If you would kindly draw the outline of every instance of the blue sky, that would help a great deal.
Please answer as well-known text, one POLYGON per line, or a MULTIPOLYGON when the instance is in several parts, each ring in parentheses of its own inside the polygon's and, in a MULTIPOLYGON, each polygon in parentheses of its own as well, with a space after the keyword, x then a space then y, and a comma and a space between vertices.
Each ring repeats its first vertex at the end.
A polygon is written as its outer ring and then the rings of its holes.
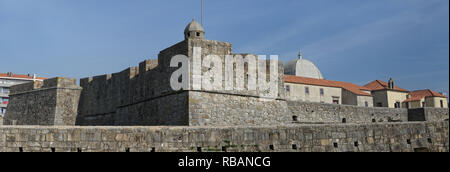
MULTIPOLYGON (((376 79, 387 80, 392 76, 399 86, 412 90, 428 88, 438 91, 449 92, 449 0, 375 0, 371 1, 347 0, 205 0, 205 27, 207 39, 225 41, 233 44, 233 51, 239 53, 270 54, 278 54, 283 62, 297 58, 298 51, 302 49, 304 58, 311 60, 320 68, 325 78, 356 83, 362 85, 376 79)), ((184 27, 193 18, 200 20, 200 0, 48 0, 0 0, 0 72, 33 73, 48 77, 61 76, 80 78, 117 72, 131 66, 136 66, 143 60, 156 58, 159 51, 182 40, 184 27)))

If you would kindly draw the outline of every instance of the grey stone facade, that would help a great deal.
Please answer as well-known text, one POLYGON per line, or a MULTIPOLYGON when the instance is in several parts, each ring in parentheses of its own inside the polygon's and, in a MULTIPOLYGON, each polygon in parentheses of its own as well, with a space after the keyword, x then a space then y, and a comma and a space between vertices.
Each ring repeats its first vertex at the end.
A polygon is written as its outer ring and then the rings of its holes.
POLYGON ((4 125, 75 125, 75 121, 77 116, 77 112, 81 88, 76 85, 76 79, 61 78, 57 78, 50 79, 43 81, 36 81, 14 86, 12 87, 10 97, 10 104, 3 120, 4 125))
POLYGON ((234 125, 243 126, 278 125, 292 124, 292 120, 289 114, 286 101, 284 100, 265 100, 258 97, 234 95, 227 94, 211 93, 191 91, 189 94, 189 108, 190 126, 227 126, 234 125))
POLYGON ((424 121, 449 121, 449 109, 447 108, 424 108, 426 120, 424 121))
POLYGON ((260 152, 355 152, 407 152, 422 151, 449 152, 449 122, 432 122, 428 123, 420 122, 418 123, 389 123, 367 124, 325 125, 305 125, 238 127, 234 126, 212 127, 70 127, 4 126, 0 128, 0 152, 49 152, 53 151, 60 152, 75 152, 79 151, 88 152, 176 152, 260 152))
MULTIPOLYGON (((269 125, 284 124, 288 122, 284 88, 284 72, 282 63, 278 61, 278 72, 269 74, 271 70, 267 70, 267 77, 273 75, 278 77, 278 91, 277 100, 266 104, 258 100, 262 90, 248 90, 248 76, 244 76, 246 86, 244 90, 238 91, 209 91, 204 88, 195 91, 193 79, 197 77, 201 77, 190 71, 189 75, 190 79, 189 89, 181 91, 172 90, 170 84, 171 74, 179 68, 170 68, 170 61, 174 55, 184 55, 188 57, 190 62, 190 69, 194 68, 194 47, 202 47, 201 60, 208 55, 216 55, 220 57, 223 63, 221 68, 225 69, 225 55, 233 55, 231 43, 210 40, 186 38, 187 39, 160 52, 157 60, 148 60, 140 63, 139 67, 133 67, 118 73, 81 79, 80 84, 83 89, 80 100, 79 111, 76 125, 125 126, 145 125, 146 126, 165 125, 188 126, 231 125, 269 125), (254 119, 242 120, 246 117, 255 117, 254 119), (246 108, 235 108, 244 106, 246 108)), ((207 67, 201 67, 202 73, 208 71, 207 67)), ((246 71, 253 67, 247 64, 246 71)), ((267 62, 268 67, 271 62, 267 62)), ((225 74, 221 77, 225 79, 225 74)), ((226 83, 222 83, 223 88, 226 83)))

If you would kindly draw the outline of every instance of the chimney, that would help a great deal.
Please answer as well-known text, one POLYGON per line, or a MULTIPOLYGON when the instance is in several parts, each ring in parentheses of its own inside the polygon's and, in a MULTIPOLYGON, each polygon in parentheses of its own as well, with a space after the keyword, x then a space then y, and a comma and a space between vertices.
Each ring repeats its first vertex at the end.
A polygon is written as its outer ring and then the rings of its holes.
POLYGON ((37 75, 36 77, 36 74, 33 74, 33 79, 36 79, 37 75))
POLYGON ((7 76, 10 77, 12 77, 12 72, 7 72, 7 76))
POLYGON ((393 90, 395 87, 394 81, 391 77, 388 84, 389 89, 393 90))

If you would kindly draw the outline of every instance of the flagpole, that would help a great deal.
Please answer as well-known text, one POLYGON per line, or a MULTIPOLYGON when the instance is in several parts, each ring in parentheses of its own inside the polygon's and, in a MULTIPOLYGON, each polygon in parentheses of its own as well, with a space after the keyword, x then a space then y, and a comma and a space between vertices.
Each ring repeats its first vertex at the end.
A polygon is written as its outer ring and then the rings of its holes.
POLYGON ((201 24, 203 27, 203 16, 204 18, 203 13, 203 0, 201 0, 201 24))

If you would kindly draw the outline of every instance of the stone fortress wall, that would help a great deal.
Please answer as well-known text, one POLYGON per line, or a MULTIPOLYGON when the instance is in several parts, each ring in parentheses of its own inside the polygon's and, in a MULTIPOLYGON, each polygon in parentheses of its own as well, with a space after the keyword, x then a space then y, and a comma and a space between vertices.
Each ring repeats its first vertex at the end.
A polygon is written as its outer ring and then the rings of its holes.
MULTIPOLYGON (((290 122, 284 98, 284 72, 282 63, 278 63, 278 72, 271 75, 278 75, 278 85, 279 89, 278 99, 270 103, 272 107, 268 107, 265 101, 259 101, 260 90, 248 90, 248 76, 244 76, 246 88, 240 91, 208 90, 204 88, 200 90, 195 90, 193 81, 195 77, 202 77, 194 74, 190 74, 190 89, 181 91, 175 91, 171 89, 170 82, 171 74, 179 68, 170 68, 170 61, 173 56, 180 54, 189 57, 191 70, 193 66, 194 47, 202 47, 201 58, 204 59, 207 54, 218 55, 222 61, 222 69, 225 69, 225 55, 231 55, 231 44, 217 41, 194 39, 190 39, 181 42, 161 52, 157 61, 149 60, 140 63, 139 67, 132 67, 118 73, 81 79, 80 84, 83 89, 80 100, 79 113, 77 119, 77 125, 90 126, 95 125, 106 126, 111 125, 115 126, 156 125, 196 126, 215 125, 228 125, 232 123, 238 125, 284 124, 290 122), (255 118, 249 124, 247 120, 235 120, 229 116, 237 116, 242 119, 249 115, 255 118), (245 108, 236 109, 237 106, 245 106, 245 108), (240 110, 246 110, 243 114, 240 110)), ((245 72, 254 67, 257 73, 258 68, 245 63, 245 72)), ((270 78, 270 70, 266 69, 266 79, 270 78)), ((210 68, 201 67, 202 73, 207 72, 210 68)), ((271 62, 266 62, 267 68, 271 62)), ((226 77, 223 72, 222 78, 226 77)), ((256 81, 259 76, 255 76, 256 81)), ((222 83, 223 88, 226 83, 222 83)))
POLYGON ((140 67, 135 67, 129 68, 119 73, 108 75, 98 76, 91 78, 80 79, 80 84, 83 89, 80 100, 79 111, 77 118, 77 125, 87 126, 92 125, 114 126, 151 125, 189 125, 186 114, 188 97, 186 92, 171 92, 166 78, 168 77, 158 65, 157 61, 148 60, 140 63, 140 67))
MULTIPOLYGON (((160 52, 157 60, 147 60, 141 63, 136 67, 131 67, 121 72, 81 79, 80 87, 76 86, 74 79, 56 78, 44 81, 13 86, 12 91, 10 105, 4 120, 6 125, 68 125, 91 126, 217 126, 243 125, 247 126, 276 125, 283 125, 295 123, 361 123, 384 122, 408 122, 408 111, 404 109, 374 108, 366 108, 350 106, 287 101, 285 97, 284 80, 284 68, 282 62, 265 60, 267 66, 260 66, 261 59, 254 55, 254 60, 245 59, 249 54, 234 54, 230 43, 204 39, 204 30, 197 22, 191 22, 184 31, 186 39, 160 52), (232 86, 237 86, 237 79, 243 80, 244 86, 243 90, 224 90, 226 83, 222 82, 222 88, 209 90, 204 87, 198 88, 199 84, 193 81, 198 79, 202 80, 202 76, 220 67, 223 69, 220 74, 222 81, 226 81, 226 63, 232 61, 232 86), (185 55, 189 63, 189 87, 182 90, 173 90, 170 84, 171 75, 184 66, 170 67, 171 59, 177 55, 185 55), (275 99, 268 100, 260 97, 266 91, 259 88, 259 72, 265 69, 266 82, 271 78, 277 78, 278 93, 275 99), (209 55, 216 55, 219 59, 221 64, 210 64, 206 66, 205 58, 209 55), (225 59, 229 56, 241 55, 243 59, 241 66, 238 62, 239 58, 225 59), (278 67, 277 72, 271 72, 270 67, 278 67), (63 118, 57 116, 64 113, 63 118), (255 82, 250 82, 253 77, 255 82)), ((415 116, 426 116, 430 113, 432 117, 418 121, 441 121, 448 118, 448 108, 446 113, 438 110, 429 109, 415 116)))
POLYGON ((408 109, 408 121, 449 121, 449 112, 448 108, 419 108, 415 109, 408 109))
POLYGON ((44 81, 35 81, 11 87, 10 99, 7 112, 3 120, 4 125, 75 125, 76 117, 80 94, 82 88, 76 85, 76 80, 58 77, 52 79, 48 79, 44 81))
MULTIPOLYGON (((392 108, 374 107, 366 107, 347 105, 341 105, 321 103, 309 102, 292 101, 288 101, 288 107, 293 116, 297 116, 297 123, 372 123, 395 122, 408 122, 408 109, 402 108, 396 109, 392 108)), ((428 121, 443 121, 443 118, 435 118, 428 121)), ((447 117, 448 119, 448 112, 447 117)))
MULTIPOLYGON (((253 87, 247 72, 251 70, 260 70, 257 64, 245 63, 243 76, 235 73, 234 79, 239 78, 245 81, 245 89, 232 91, 199 89, 193 81, 201 76, 194 72, 189 73, 190 83, 188 89, 177 91, 171 89, 170 82, 171 75, 180 67, 169 67, 172 57, 180 54, 188 57, 190 63, 189 70, 194 71, 194 58, 197 51, 196 47, 202 47, 201 59, 210 54, 219 56, 224 70, 225 55, 238 55, 232 53, 232 47, 230 43, 188 37, 201 34, 185 34, 186 39, 160 52, 157 60, 147 60, 140 63, 138 67, 132 67, 118 73, 80 79, 80 86, 75 86, 75 79, 59 78, 13 86, 9 106, 3 122, 4 126, 0 127, 0 151, 154 151, 339 151, 448 151, 448 109, 425 108, 416 110, 409 109, 371 108, 341 105, 286 101, 285 97, 283 65, 278 61, 278 72, 266 71, 266 77, 278 76, 278 96, 270 100, 261 98, 262 90, 249 90, 248 84, 253 87), (41 125, 39 126, 10 126, 12 125, 41 125), (150 126, 148 127, 130 127, 132 126, 150 126)), ((199 68, 202 74, 216 67, 203 67, 199 68)), ((237 67, 232 70, 238 71, 237 67)))
POLYGON ((419 152, 423 151, 442 152, 449 152, 449 122, 418 122, 416 123, 388 123, 366 124, 348 124, 336 125, 332 124, 318 125, 258 126, 190 127, 84 127, 62 126, 58 127, 28 126, 8 126, 0 127, 0 152, 115 152, 252 152, 378 152, 419 152))

